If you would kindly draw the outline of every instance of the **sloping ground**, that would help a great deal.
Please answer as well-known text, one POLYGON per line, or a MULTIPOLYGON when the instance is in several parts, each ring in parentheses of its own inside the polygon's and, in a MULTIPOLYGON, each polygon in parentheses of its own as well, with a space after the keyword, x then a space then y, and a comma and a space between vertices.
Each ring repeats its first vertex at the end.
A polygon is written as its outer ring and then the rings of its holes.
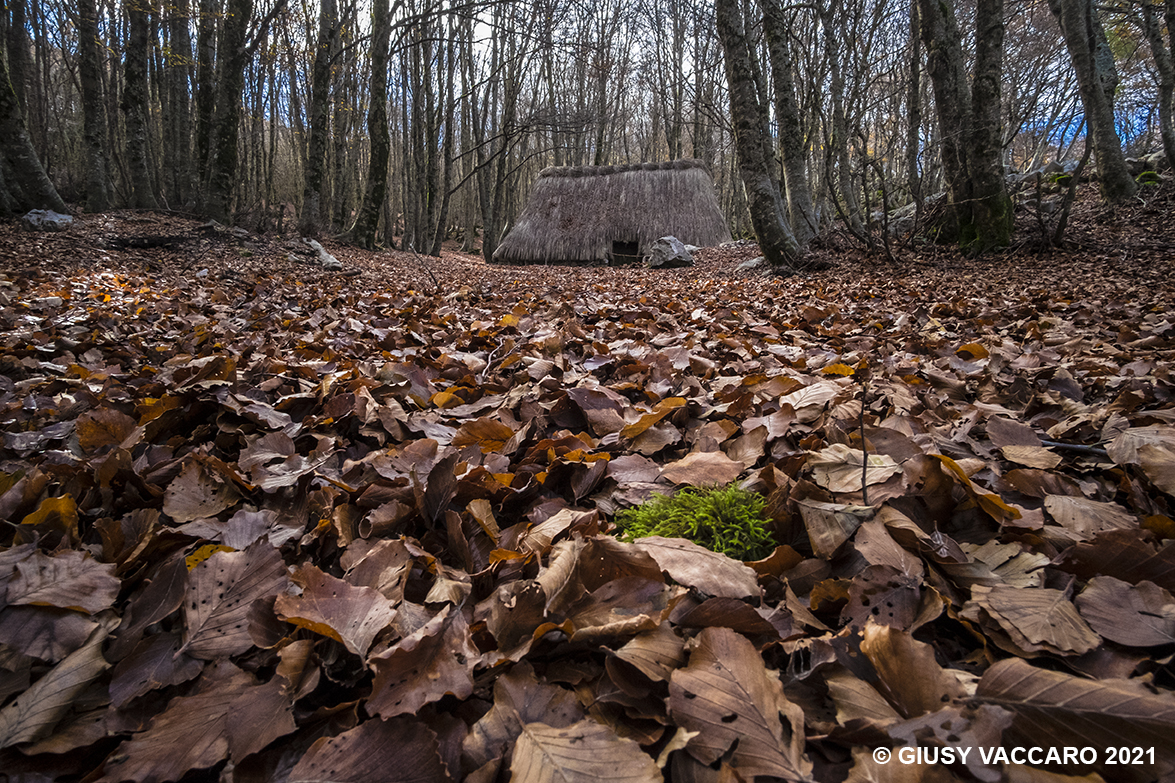
POLYGON ((1055 762, 1053 773, 1136 781, 1174 778, 1175 413, 1170 368, 1175 336, 1169 190, 1118 214, 1081 203, 1073 232, 1079 251, 968 261, 932 248, 892 266, 832 248, 820 252, 838 266, 804 278, 768 279, 734 272, 754 246, 706 250, 698 267, 676 271, 490 267, 454 252, 440 260, 332 247, 345 271, 330 274, 286 258, 285 241, 201 231, 195 222, 152 214, 102 215, 60 236, 0 229, 0 531, 0 774, 11 780, 696 780, 1063 779, 1010 761, 1055 762), (744 565, 677 539, 622 544, 607 534, 614 511, 657 492, 735 480, 767 497, 779 548, 768 560, 744 565), (948 765, 901 764, 914 745, 948 765), (1032 758, 1010 756, 1013 747, 1041 748, 1032 758))

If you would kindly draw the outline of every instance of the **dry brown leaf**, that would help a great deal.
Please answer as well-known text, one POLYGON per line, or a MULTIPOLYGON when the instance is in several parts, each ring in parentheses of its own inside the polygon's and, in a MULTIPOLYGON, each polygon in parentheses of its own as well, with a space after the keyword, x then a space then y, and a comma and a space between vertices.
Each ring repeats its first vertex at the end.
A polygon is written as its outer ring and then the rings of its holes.
POLYGON ((938 710, 945 703, 964 694, 964 690, 957 675, 936 663, 933 647, 916 640, 907 632, 887 626, 870 623, 864 628, 860 649, 878 674, 877 688, 902 717, 910 718, 938 710))
POLYGON ((989 587, 975 584, 972 589, 972 601, 990 614, 1018 647, 1028 653, 1046 650, 1059 655, 1080 655, 1097 647, 1101 640, 1081 617, 1072 603, 1063 591, 1046 588, 1020 588, 1005 586, 989 587))
POLYGON ((715 452, 694 452, 679 460, 665 465, 660 472, 660 479, 675 485, 685 485, 702 487, 728 484, 736 479, 743 470, 742 463, 732 460, 719 450, 715 452))
POLYGON ((737 598, 755 597, 760 594, 757 576, 753 569, 722 554, 714 552, 684 539, 651 536, 639 539, 632 546, 650 555, 660 568, 678 583, 697 589, 711 596, 737 598))
POLYGON ((803 711, 785 697, 780 679, 766 669, 762 659, 750 642, 729 628, 706 628, 699 634, 687 667, 674 672, 670 681, 669 707, 671 716, 683 727, 700 733, 686 745, 690 753, 704 764, 712 764, 724 756, 737 741, 730 763, 745 780, 757 775, 769 775, 793 780, 806 778, 811 769, 811 763, 804 755, 803 711))
POLYGON ((654 629, 639 633, 613 653, 616 657, 635 667, 652 681, 668 681, 673 671, 682 666, 686 659, 683 639, 676 634, 668 623, 663 623, 654 629))
POLYGON ((797 502, 803 520, 813 549, 817 556, 824 559, 831 559, 864 521, 873 515, 872 507, 831 503, 813 500, 802 500, 797 502))
POLYGON ((1175 748, 1169 741, 1175 733, 1175 699, 1168 690, 1156 694, 1135 683, 1114 679, 1095 681, 1035 667, 1023 660, 1014 658, 996 662, 979 681, 975 699, 998 706, 1015 713, 1015 721, 1003 739, 1006 746, 1073 747, 1093 747, 1100 763, 1094 768, 1109 780, 1139 783, 1175 773, 1175 748), (1106 766, 1107 748, 1124 746, 1155 748, 1154 765, 1148 753, 1136 764, 1106 766))
POLYGON ((558 783, 562 781, 627 781, 633 783, 662 781, 660 770, 653 758, 646 754, 635 741, 619 737, 610 729, 589 718, 557 729, 540 722, 524 724, 513 752, 511 766, 511 783, 558 783))
POLYGON ((1086 498, 1063 495, 1047 495, 1044 500, 1044 508, 1057 523, 1084 538, 1090 538, 1099 533, 1107 530, 1135 528, 1139 527, 1139 519, 1129 513, 1118 504, 1094 501, 1086 498))
POLYGON ((110 666, 102 654, 102 644, 108 634, 106 627, 98 627, 82 647, 65 658, 0 711, 0 748, 36 740, 49 735, 55 726, 70 710, 74 700, 110 666))
POLYGON ((441 758, 436 734, 420 722, 407 718, 395 718, 387 721, 376 719, 365 721, 357 727, 333 737, 323 737, 315 742, 289 773, 288 783, 437 783, 448 783, 452 780, 441 758))
POLYGON ((583 709, 571 691, 538 680, 529 664, 522 664, 496 679, 493 690, 493 707, 473 727, 463 743, 463 749, 475 767, 479 767, 509 752, 521 733, 523 725, 539 722, 551 727, 560 728, 572 725, 585 716, 583 709))
POLYGON ((1134 647, 1147 647, 1175 643, 1175 600, 1169 592, 1145 580, 1134 586, 1110 576, 1099 576, 1092 579, 1075 601, 1080 614, 1098 634, 1117 643, 1134 647))
POLYGON ((480 661, 480 655, 472 642, 468 625, 462 612, 450 605, 445 607, 423 627, 387 650, 370 656, 369 664, 375 675, 371 696, 368 700, 368 709, 386 719, 403 714, 416 714, 424 705, 437 701, 450 694, 460 699, 468 698, 473 692, 473 670, 480 661))
POLYGON ((1061 454, 1044 447, 1037 446, 1007 445, 1000 448, 1004 457, 1010 461, 1030 468, 1045 469, 1052 469, 1058 466, 1062 460, 1061 454))
POLYGON ((883 483, 893 476, 902 472, 902 468, 891 458, 882 454, 874 454, 866 455, 858 449, 853 449, 843 444, 834 444, 825 449, 808 453, 807 464, 812 470, 815 483, 835 493, 846 493, 859 492, 863 484, 868 486, 883 483), (863 462, 867 462, 863 475, 863 462))
POLYGON ((235 486, 218 473, 207 468, 203 462, 188 458, 179 474, 169 484, 164 496, 163 511, 178 524, 206 517, 212 517, 234 506, 241 497, 235 486))
POLYGON ((1125 430, 1106 447, 1110 457, 1118 466, 1139 465, 1154 485, 1169 495, 1175 495, 1175 427, 1167 425, 1156 425, 1144 427, 1136 427, 1125 430))
POLYGON ((155 716, 147 729, 122 743, 101 780, 105 783, 128 781, 155 783, 178 780, 189 770, 210 768, 229 756, 229 740, 227 734, 229 713, 243 706, 237 699, 251 690, 252 677, 231 664, 221 663, 202 679, 199 690, 195 694, 173 698, 163 712, 155 716))
POLYGON ((377 634, 391 623, 396 614, 393 605, 377 590, 370 587, 356 587, 347 582, 324 573, 312 565, 306 564, 292 575, 292 581, 303 589, 299 596, 278 595, 274 608, 280 619, 342 642, 350 651, 362 657, 366 655, 377 634))
POLYGON ((15 573, 7 587, 7 603, 15 605, 26 604, 71 609, 96 614, 113 606, 122 584, 115 574, 115 565, 96 561, 86 551, 66 550, 51 557, 37 551, 15 564, 15 573))
POLYGON ((241 552, 217 552, 190 572, 183 602, 185 626, 183 651, 194 657, 208 660, 242 653, 254 645, 249 632, 249 612, 254 601, 273 597, 284 592, 289 581, 285 565, 277 551, 265 541, 260 541, 241 552))

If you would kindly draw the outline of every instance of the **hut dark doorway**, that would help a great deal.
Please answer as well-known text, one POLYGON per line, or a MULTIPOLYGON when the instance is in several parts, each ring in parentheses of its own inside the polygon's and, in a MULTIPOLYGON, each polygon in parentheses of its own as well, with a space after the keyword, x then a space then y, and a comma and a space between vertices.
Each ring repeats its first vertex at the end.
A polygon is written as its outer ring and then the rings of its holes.
POLYGON ((610 262, 614 265, 634 264, 640 262, 639 243, 635 241, 631 242, 613 241, 610 256, 610 262))

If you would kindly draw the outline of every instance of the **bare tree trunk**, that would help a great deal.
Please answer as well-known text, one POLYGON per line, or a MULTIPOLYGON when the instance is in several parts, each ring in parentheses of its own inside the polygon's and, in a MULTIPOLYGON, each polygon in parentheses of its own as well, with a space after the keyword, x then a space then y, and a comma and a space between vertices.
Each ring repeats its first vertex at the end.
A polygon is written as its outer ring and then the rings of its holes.
MULTIPOLYGON (((232 218, 232 199, 238 176, 238 150, 241 98, 243 92, 245 73, 250 54, 246 47, 246 38, 253 11, 252 0, 229 0, 218 46, 217 92, 215 118, 212 130, 212 153, 208 190, 208 211, 212 217, 226 221, 232 218)), ((257 30, 258 39, 266 34, 264 30, 257 30)))
POLYGON ((1007 192, 1002 157, 1003 149, 1001 85, 1004 41, 1003 0, 978 0, 976 7, 976 51, 973 80, 971 110, 971 138, 967 149, 972 189, 971 227, 961 243, 967 252, 980 253, 1009 244, 1014 225, 1013 205, 1007 192))
POLYGON ((916 209, 920 214, 922 207, 922 198, 921 177, 919 171, 920 143, 920 134, 922 119, 921 84, 922 55, 919 22, 918 0, 909 0, 910 26, 909 44, 910 48, 909 70, 906 94, 907 131, 906 136, 906 170, 907 186, 916 209))
POLYGON ((46 208, 65 213, 66 207, 46 174, 29 137, 17 96, 9 77, 6 58, 0 55, 0 210, 8 212, 18 212, 36 208, 46 208))
POLYGON ((369 249, 375 248, 379 216, 386 196, 390 147, 390 135, 388 126, 387 103, 388 64, 391 21, 388 0, 374 0, 372 14, 371 74, 367 130, 371 147, 367 179, 363 200, 354 225, 351 230, 351 239, 359 245, 369 249))
POLYGON ((1122 203, 1134 195, 1136 186, 1128 171, 1115 125, 1112 96, 1118 80, 1113 68, 1113 59, 1093 0, 1049 0, 1050 9, 1059 22, 1074 68, 1087 119, 1087 135, 1091 138, 1096 161, 1100 194, 1107 203, 1122 203))
POLYGON ((788 24, 779 0, 759 0, 764 16, 764 30, 770 55, 772 78, 775 94, 776 117, 779 128, 784 180, 790 223, 798 244, 803 248, 817 233, 817 223, 813 208, 807 174, 807 151, 794 88, 792 57, 788 40, 788 24))
POLYGON ((1013 226, 1012 205, 1005 186, 1001 161, 1002 146, 999 80, 1001 76, 1003 39, 1002 0, 978 0, 976 14, 976 51, 974 95, 966 83, 961 38, 952 8, 948 0, 921 0, 920 11, 923 38, 927 48, 928 69, 934 90, 935 102, 941 134, 941 156, 948 189, 950 208, 943 235, 958 241, 963 251, 979 253, 1008 244, 1013 226))
POLYGON ((739 0, 716 0, 717 31, 723 48, 740 174, 746 191, 753 226, 764 256, 773 267, 791 272, 795 270, 793 264, 799 252, 799 246, 784 218, 784 208, 776 179, 771 176, 768 161, 764 159, 764 137, 768 130, 761 125, 762 113, 752 71, 739 0))
POLYGON ((149 110, 148 77, 149 30, 148 5, 149 0, 127 0, 125 4, 129 25, 124 71, 125 75, 125 88, 122 107, 126 125, 126 155, 129 167, 131 194, 131 206, 138 208, 154 208, 158 206, 151 185, 151 173, 148 160, 148 114, 149 110))
MULTIPOLYGON (((1148 0, 1144 0, 1141 4, 1142 13, 1141 26, 1148 41, 1159 77, 1158 94, 1158 104, 1160 132, 1165 156, 1171 169, 1175 169, 1175 118, 1173 118, 1173 96, 1175 96, 1175 46, 1170 46, 1163 40, 1162 25, 1156 17, 1155 9, 1148 0)), ((1168 29, 1169 40, 1175 41, 1175 0, 1165 0, 1165 22, 1168 29)))
POLYGON ((83 107, 83 133, 87 159, 86 171, 87 193, 86 211, 92 213, 100 212, 110 208, 111 196, 107 156, 107 127, 103 102, 100 76, 101 66, 96 10, 94 0, 78 0, 79 24, 79 76, 83 107))
POLYGON ((329 103, 331 72, 331 59, 338 30, 337 6, 335 0, 321 0, 318 35, 312 71, 311 99, 309 109, 310 128, 302 213, 299 225, 300 233, 311 236, 317 235, 322 227, 322 191, 326 169, 326 156, 329 133, 329 103))
POLYGON ((830 153, 836 167, 836 184, 844 204, 844 211, 851 233, 871 243, 862 221, 857 191, 852 181, 852 173, 849 155, 849 137, 848 122, 844 105, 844 78, 840 60, 842 55, 835 31, 836 22, 834 0, 825 0, 826 4, 821 11, 826 53, 829 60, 831 75, 832 120, 831 126, 830 153))
POLYGON ((164 149, 165 175, 169 183, 168 196, 173 203, 183 205, 192 203, 195 188, 192 166, 192 121, 190 100, 192 75, 192 46, 189 28, 191 0, 173 0, 168 7, 168 26, 170 41, 170 50, 167 64, 169 109, 165 121, 164 149))
POLYGON ((222 0, 199 0, 199 15, 197 29, 197 55, 195 101, 195 161, 196 175, 201 187, 205 186, 208 180, 216 99, 216 35, 217 25, 216 20, 220 10, 222 0))

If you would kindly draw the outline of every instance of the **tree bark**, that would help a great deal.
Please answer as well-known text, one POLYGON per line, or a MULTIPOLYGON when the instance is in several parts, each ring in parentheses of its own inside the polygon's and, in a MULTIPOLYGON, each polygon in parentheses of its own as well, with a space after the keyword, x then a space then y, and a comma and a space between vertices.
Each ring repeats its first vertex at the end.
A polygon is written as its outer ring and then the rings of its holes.
POLYGON ((391 24, 389 0, 374 0, 372 14, 371 74, 367 130, 371 147, 365 192, 355 223, 351 230, 351 238, 358 245, 370 249, 375 247, 379 216, 386 196, 390 150, 390 134, 388 126, 387 101, 388 65, 391 24))
POLYGON ((302 212, 298 230, 306 236, 315 236, 322 230, 322 191, 326 168, 326 156, 329 133, 329 101, 331 74, 331 60, 338 29, 337 6, 335 0, 322 0, 320 6, 319 27, 311 78, 311 98, 309 108, 310 128, 302 212))
POLYGON ((769 162, 764 159, 764 135, 768 132, 761 124, 762 113, 752 71, 739 0, 716 0, 717 30, 724 54, 739 169, 746 193, 752 224, 764 256, 773 267, 791 272, 796 271, 793 265, 799 252, 799 244, 784 219, 784 209, 777 180, 770 175, 769 162))
MULTIPOLYGON (((191 103, 192 47, 189 28, 191 0, 174 0, 168 7, 168 28, 170 40, 170 51, 167 63, 167 88, 169 99, 169 110, 165 121, 166 125, 164 150, 165 172, 168 182, 167 195, 173 204, 186 205, 192 201, 195 184, 193 180, 191 147, 192 137, 191 103)), ((81 0, 90 3, 94 0, 81 0)))
POLYGON ((224 221, 231 220, 233 191, 237 181, 240 104, 248 56, 246 49, 246 37, 253 10, 252 0, 229 0, 226 7, 225 18, 218 43, 218 59, 215 120, 212 129, 212 159, 209 171, 208 196, 208 213, 214 218, 224 221))
POLYGON ((148 57, 150 50, 148 4, 151 0, 126 0, 125 7, 129 23, 124 70, 125 86, 122 107, 126 128, 125 152, 129 169, 131 194, 130 205, 136 208, 157 208, 157 202, 151 185, 151 170, 148 158, 149 108, 148 57))
POLYGON ((764 16, 764 31, 768 46, 775 97, 776 118, 779 128, 783 173, 790 223, 798 244, 803 248, 817 233, 817 223, 813 208, 807 174, 807 150, 795 94, 792 57, 788 40, 788 24, 779 0, 759 0, 764 16))
POLYGON ((919 24, 918 0, 910 0, 909 6, 910 22, 910 40, 909 70, 906 94, 906 105, 907 125, 905 157, 907 186, 919 217, 922 209, 922 192, 919 162, 920 156, 920 135, 922 120, 921 82, 922 54, 919 24))
POLYGON ((98 36, 97 16, 94 0, 78 0, 79 24, 79 76, 83 107, 83 135, 86 152, 86 211, 92 213, 101 212, 109 208, 111 203, 111 189, 108 171, 107 148, 107 124, 101 84, 101 60, 98 36))
MULTIPOLYGON (((1159 77, 1158 94, 1158 104, 1160 132, 1165 156, 1170 167, 1175 170, 1175 119, 1173 119, 1173 106, 1175 95, 1175 47, 1169 47, 1163 39, 1161 21, 1156 18, 1155 9, 1149 0, 1143 0, 1141 4, 1142 14, 1141 26, 1148 41, 1159 77)), ((1165 22, 1168 28, 1169 40, 1175 40, 1175 0, 1165 0, 1165 22)))
POLYGON ((67 211, 66 207, 46 173, 30 140, 16 93, 9 76, 6 58, 0 55, 0 210, 7 212, 22 212, 30 209, 45 208, 63 213, 67 211))
POLYGON ((868 234, 863 224, 857 190, 852 181, 852 172, 849 155, 849 138, 848 121, 844 106, 844 79, 840 62, 841 48, 836 38, 836 22, 832 0, 825 0, 827 4, 821 11, 826 53, 829 60, 831 75, 832 125, 829 143, 831 156, 836 165, 836 176, 837 188, 844 203, 844 210, 848 225, 853 234, 871 244, 868 234))
POLYGON ((221 5, 221 0, 199 0, 199 16, 197 28, 197 53, 195 103, 195 167, 197 179, 201 186, 207 185, 211 160, 212 132, 216 102, 216 21, 221 5))
POLYGON ((1134 195, 1136 186, 1128 171, 1114 119, 1113 94, 1117 81, 1104 31, 1092 0, 1049 0, 1049 7, 1059 23, 1077 76, 1079 91, 1087 118, 1087 144, 1092 141, 1098 174, 1099 190, 1104 201, 1111 204, 1123 203, 1134 195))
POLYGON ((1014 216, 1003 176, 999 81, 1001 77, 1003 41, 1002 0, 979 0, 976 9, 976 51, 974 89, 969 87, 965 75, 961 38, 952 7, 947 0, 921 0, 919 12, 941 136, 940 148, 944 174, 948 188, 948 220, 942 228, 943 236, 957 241, 965 252, 976 254, 1007 245, 1010 240, 1014 216))

